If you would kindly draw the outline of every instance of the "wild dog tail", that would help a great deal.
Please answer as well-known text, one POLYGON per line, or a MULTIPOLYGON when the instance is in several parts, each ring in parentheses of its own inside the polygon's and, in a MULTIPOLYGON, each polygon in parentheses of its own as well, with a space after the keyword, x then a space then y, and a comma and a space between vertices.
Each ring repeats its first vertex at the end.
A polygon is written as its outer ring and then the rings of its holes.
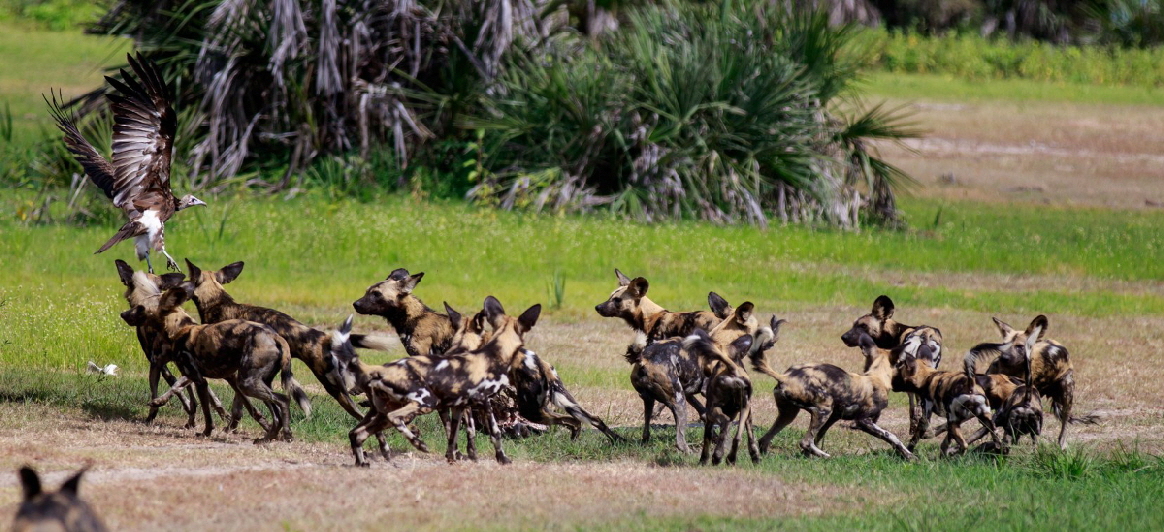
POLYGON ((1034 391, 1034 384, 1032 380, 1032 356, 1034 347, 1043 329, 1042 324, 1034 328, 1033 332, 1029 334, 1024 346, 1024 387, 1025 400, 1029 402, 1034 391))
POLYGON ((622 437, 615 433, 605 424, 603 420, 591 414, 583 408, 564 386, 560 379, 555 377, 550 379, 551 389, 550 397, 553 404, 578 421, 589 424, 601 432, 613 442, 624 441, 622 437))
POLYGON ((757 349, 749 352, 748 356, 751 362, 753 369, 774 379, 779 383, 783 383, 786 379, 784 375, 772 369, 767 362, 765 349, 757 349))
MULTIPOLYGON (((685 338, 682 344, 684 348, 721 363, 738 375, 744 373, 737 363, 728 355, 724 354, 722 349, 714 343, 709 335, 701 329, 697 329, 695 333, 685 338)), ((747 345, 742 347, 745 352, 750 349, 752 342, 752 338, 749 334, 733 343, 732 348, 737 348, 737 344, 746 343, 747 345)))
POLYGON ((306 419, 310 417, 312 408, 310 401, 306 393, 299 383, 294 379, 292 368, 292 359, 288 345, 282 337, 278 337, 277 345, 280 351, 280 355, 282 362, 281 377, 281 381, 284 392, 289 394, 292 398, 300 407, 303 411, 306 419))
POLYGON ((642 331, 637 331, 634 343, 628 345, 624 357, 627 362, 631 364, 636 364, 640 361, 645 350, 648 346, 648 337, 646 333, 642 331))
POLYGON ((979 360, 986 359, 994 359, 1009 351, 1013 347, 1013 343, 1003 344, 984 343, 975 346, 968 351, 964 358, 964 372, 972 381, 976 373, 976 368, 979 360))
POLYGON ((1068 423, 1073 424, 1078 424, 1097 425, 1101 420, 1100 416, 1096 414, 1093 413, 1082 416, 1072 416, 1068 419, 1068 423))
POLYGON ((379 335, 351 334, 349 337, 354 347, 359 348, 370 349, 382 351, 386 351, 391 349, 398 345, 399 341, 390 337, 379 335))

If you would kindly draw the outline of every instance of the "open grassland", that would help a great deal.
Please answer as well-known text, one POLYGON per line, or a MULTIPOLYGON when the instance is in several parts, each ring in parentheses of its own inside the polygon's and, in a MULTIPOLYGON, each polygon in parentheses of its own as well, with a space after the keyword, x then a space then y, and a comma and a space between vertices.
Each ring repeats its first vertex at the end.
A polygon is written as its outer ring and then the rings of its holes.
MULTIPOLYGON (((946 337, 948 368, 972 344, 996 339, 993 314, 1019 327, 1039 312, 1050 315, 1052 336, 1070 347, 1078 381, 1076 412, 1100 415, 1100 425, 1071 427, 1068 452, 1022 445, 1010 457, 940 459, 935 441, 923 442, 918 463, 901 463, 882 443, 837 424, 822 445, 835 458, 810 461, 796 452, 805 416, 778 437, 764 461, 731 468, 695 468, 695 457, 675 453, 670 415, 659 416, 652 443, 611 445, 594 430, 571 442, 565 430, 505 444, 516 464, 446 464, 438 456, 419 455, 393 432, 394 464, 374 458, 372 470, 352 469, 346 434, 354 425, 298 362, 295 374, 312 395, 315 411, 310 421, 294 410, 295 443, 252 446, 258 427, 247 419, 241 433, 195 438, 172 403, 153 425, 145 425, 146 365, 130 329, 116 315, 125 308, 112 259, 133 260, 130 244, 92 255, 117 226, 25 225, 14 220, 33 194, 5 189, 0 201, 0 473, 31 462, 48 473, 51 487, 85 460, 95 465, 81 490, 114 529, 707 529, 1036 530, 1093 529, 1159 530, 1164 524, 1164 420, 1164 249, 1164 212, 1143 201, 1164 201, 1164 170, 1155 153, 1164 110, 1101 88, 1099 98, 1032 82, 995 82, 974 86, 930 76, 873 77, 875 91, 900 103, 916 99, 917 120, 932 132, 915 152, 888 152, 927 186, 902 203, 912 228, 908 231, 847 233, 798 227, 748 228, 679 223, 649 226, 610 220, 518 215, 389 195, 363 204, 317 192, 288 202, 237 195, 207 197, 210 207, 182 213, 166 228, 169 251, 209 269, 243 259, 247 269, 228 289, 238 300, 276 307, 321 328, 338 326, 365 288, 398 266, 427 273, 416 294, 434 307, 447 300, 460 310, 478 309, 485 294, 494 294, 513 312, 539 301, 547 307, 528 344, 554 364, 580 402, 629 438, 638 438, 642 413, 620 353, 633 336, 621 322, 600 319, 592 310, 615 286, 613 267, 651 279, 650 297, 672 310, 703 309, 708 289, 791 320, 770 356, 776 368, 812 361, 859 369, 860 355, 837 338, 882 292, 895 298, 901 322, 938 325, 946 337), (122 376, 96 379, 82 371, 88 360, 122 366, 122 376)), ((36 69, 26 66, 0 75, 32 80, 0 97, 35 100, 42 84, 61 86, 61 71, 35 81, 36 69)), ((773 421, 772 380, 756 376, 757 427, 773 421)), ((0 522, 9 519, 20 495, 15 475, 0 474, 0 522)), ((904 398, 895 395, 881 425, 898 434, 906 433, 904 398)), ((432 448, 443 451, 439 428, 431 415, 416 422, 432 448)), ((356 328, 388 334, 383 320, 360 316, 356 328)), ((37 100, 25 106, 31 124, 44 124, 37 100)), ((363 355, 378 363, 404 355, 399 350, 363 355)), ((687 439, 700 442, 701 428, 691 427, 687 439)), ((1049 414, 1045 434, 1059 430, 1049 414)))

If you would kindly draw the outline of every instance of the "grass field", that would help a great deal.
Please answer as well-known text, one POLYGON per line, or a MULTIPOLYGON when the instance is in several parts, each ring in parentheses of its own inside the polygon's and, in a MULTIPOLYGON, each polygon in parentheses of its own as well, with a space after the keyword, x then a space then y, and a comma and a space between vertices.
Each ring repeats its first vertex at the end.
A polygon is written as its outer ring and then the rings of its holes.
MULTIPOLYGON (((112 259, 134 260, 128 244, 96 257, 92 253, 116 228, 113 222, 86 226, 20 224, 15 213, 33 199, 30 191, 3 190, 0 209, 0 471, 35 462, 53 485, 85 460, 94 464, 82 491, 114 529, 511 529, 772 529, 967 530, 1160 529, 1164 522, 1164 420, 1164 287, 1164 212, 1148 202, 1164 200, 1164 166, 1157 155, 1164 108, 1106 88, 1084 97, 1074 88, 1005 81, 975 87, 935 77, 874 75, 871 83, 877 95, 912 105, 929 136, 910 151, 885 146, 886 152, 927 186, 902 202, 910 230, 848 233, 799 227, 720 227, 694 223, 642 225, 622 221, 522 215, 388 195, 363 204, 315 192, 287 202, 236 194, 205 198, 211 206, 178 215, 167 227, 168 250, 207 269, 244 259, 247 269, 228 289, 238 300, 272 306, 320 327, 338 326, 367 287, 400 266, 427 273, 416 294, 433 307, 479 308, 484 295, 496 295, 512 312, 542 302, 548 309, 528 338, 530 347, 552 362, 581 403, 633 439, 641 427, 641 403, 631 389, 621 353, 633 335, 622 323, 599 318, 592 309, 616 286, 612 268, 651 279, 651 298, 673 310, 703 309, 708 289, 791 321, 771 355, 777 368, 813 360, 858 370, 859 354, 842 346, 838 337, 882 292, 895 298, 900 321, 941 326, 951 363, 972 344, 997 338, 991 315, 1022 326, 1039 312, 1050 315, 1052 336, 1070 347, 1077 374, 1077 412, 1100 415, 1100 425, 1071 427, 1069 451, 1023 445, 1009 457, 940 459, 935 441, 924 442, 916 463, 902 463, 881 443, 837 425, 822 444, 835 458, 810 461, 794 451, 806 424, 800 419, 775 440, 772 454, 756 465, 706 469, 672 450, 674 431, 666 414, 650 445, 611 445, 594 430, 571 442, 564 430, 505 444, 516 464, 445 464, 439 457, 411 453, 404 439, 390 433, 396 461, 375 460, 371 471, 352 469, 346 434, 353 424, 298 362, 296 374, 313 395, 315 415, 303 421, 295 411, 295 443, 251 446, 258 427, 248 420, 240 433, 196 439, 171 405, 154 425, 145 425, 146 365, 130 329, 116 315, 125 308, 112 259), (100 379, 82 373, 88 360, 122 366, 122 376, 100 379)), ((22 102, 42 84, 62 84, 62 72, 17 85, 23 66, 0 70, 0 96, 22 102)), ((774 420, 770 379, 755 376, 757 425, 774 420)), ((15 475, 0 475, 0 522, 12 514, 19 496, 15 475)), ((901 435, 905 430, 904 399, 894 396, 882 426, 901 435)), ((422 418, 418 426, 434 448, 443 449, 434 419, 422 418)), ((383 320, 360 316, 356 327, 388 334, 383 320)), ((30 128, 39 128, 39 107, 28 103, 30 128)), ((398 350, 366 357, 381 362, 403 355, 398 350)), ((698 442, 702 431, 692 426, 688 440, 698 442)), ((1048 416, 1046 434, 1059 430, 1048 416)))

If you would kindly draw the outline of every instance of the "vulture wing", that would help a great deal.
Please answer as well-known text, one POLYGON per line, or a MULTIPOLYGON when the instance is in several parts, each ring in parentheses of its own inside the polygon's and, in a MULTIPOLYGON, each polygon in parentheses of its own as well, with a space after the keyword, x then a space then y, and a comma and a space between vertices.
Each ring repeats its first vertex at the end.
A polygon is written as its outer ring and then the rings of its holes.
POLYGON ((128 62, 140 82, 122 68, 121 73, 122 81, 106 76, 107 81, 119 93, 106 95, 112 104, 114 117, 112 153, 114 204, 120 207, 126 206, 147 189, 156 189, 170 196, 169 176, 173 139, 176 129, 176 116, 170 105, 170 93, 155 64, 148 61, 139 53, 137 59, 129 55, 128 62))
POLYGON ((58 127, 65 134, 64 141, 67 149, 82 166, 86 174, 95 185, 103 191, 108 198, 114 199, 114 168, 81 134, 72 116, 64 111, 54 94, 51 101, 45 96, 45 100, 58 127))

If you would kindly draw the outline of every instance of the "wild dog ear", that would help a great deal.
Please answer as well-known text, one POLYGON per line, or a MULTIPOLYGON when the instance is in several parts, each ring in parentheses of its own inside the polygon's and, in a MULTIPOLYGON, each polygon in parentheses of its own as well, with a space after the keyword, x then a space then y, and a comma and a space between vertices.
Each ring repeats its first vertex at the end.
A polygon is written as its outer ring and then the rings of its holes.
POLYGON ((750 302, 745 302, 738 307, 735 311, 735 316, 737 321, 742 324, 752 317, 754 310, 754 304, 750 302))
POLYGON ((505 316, 505 310, 499 301, 494 297, 490 295, 485 298, 484 303, 484 312, 489 323, 496 329, 497 329, 503 325, 503 319, 505 316))
POLYGON ((895 308, 893 301, 887 295, 881 295, 875 299, 871 312, 873 316, 881 320, 889 319, 893 315, 895 308))
POLYGON ((637 277, 628 284, 627 291, 633 298, 640 299, 646 295, 649 285, 648 281, 642 277, 637 277))
POLYGON ((190 272, 190 280, 196 283, 201 282, 201 275, 202 271, 187 258, 185 261, 190 272))
POLYGON ((415 287, 419 284, 425 274, 421 272, 407 277, 402 283, 400 293, 406 295, 411 293, 415 287))
POLYGON ((408 270, 403 268, 399 268, 392 271, 386 280, 391 281, 402 281, 408 278, 410 274, 408 270))
POLYGON ((185 275, 182 273, 167 273, 160 277, 161 281, 158 287, 159 289, 164 291, 181 285, 185 279, 185 275))
POLYGON ((462 326, 462 315, 454 310, 447 302, 443 302, 446 312, 452 323, 454 330, 460 329, 462 326))
POLYGON ((163 293, 158 303, 159 309, 165 309, 167 310, 179 307, 187 300, 189 296, 185 290, 180 288, 173 288, 163 293))
POLYGON ((730 314, 732 310, 730 304, 721 296, 714 292, 709 292, 708 297, 708 303, 714 315, 721 319, 726 319, 730 314))
POLYGON ((1044 315, 1041 314, 1034 318, 1026 330, 1027 337, 1034 335, 1037 341, 1042 340, 1048 328, 1049 323, 1048 318, 1044 315))
POLYGON ((115 264, 120 280, 125 286, 129 287, 133 286, 132 278, 134 273, 133 269, 124 261, 120 259, 116 259, 115 264))
POLYGON ((79 489, 79 484, 83 475, 87 471, 88 467, 87 465, 79 470, 67 480, 63 483, 59 491, 76 499, 79 489))
POLYGON ((618 269, 616 267, 615 273, 619 283, 619 286, 626 286, 631 283, 631 279, 624 274, 618 269))
POLYGON ((1004 339, 1014 332, 1014 329, 1008 324, 1002 321, 996 317, 992 317, 992 319, 996 325, 999 330, 1001 335, 1004 339))
POLYGON ((146 316, 145 309, 142 305, 138 305, 133 308, 121 313, 120 316, 128 325, 137 327, 145 323, 146 316))
POLYGON ((746 353, 750 350, 754 340, 753 336, 749 334, 746 334, 732 342, 731 347, 733 351, 737 356, 746 353))
POLYGON ((28 501, 42 493, 42 488, 38 474, 31 467, 25 466, 19 470, 24 496, 24 500, 28 501))
POLYGON ((520 326, 519 334, 527 331, 533 328, 537 321, 541 311, 541 304, 535 304, 521 314, 518 318, 518 323, 520 326))
POLYGON ((244 261, 239 261, 225 266, 216 273, 216 280, 221 284, 227 284, 233 281, 241 274, 244 267, 244 261))
POLYGON ((1028 358, 1032 356, 1035 344, 1038 342, 1041 337, 1044 330, 1042 326, 1035 326, 1034 329, 1029 331, 1027 339, 1025 343, 1026 355, 1028 358))

